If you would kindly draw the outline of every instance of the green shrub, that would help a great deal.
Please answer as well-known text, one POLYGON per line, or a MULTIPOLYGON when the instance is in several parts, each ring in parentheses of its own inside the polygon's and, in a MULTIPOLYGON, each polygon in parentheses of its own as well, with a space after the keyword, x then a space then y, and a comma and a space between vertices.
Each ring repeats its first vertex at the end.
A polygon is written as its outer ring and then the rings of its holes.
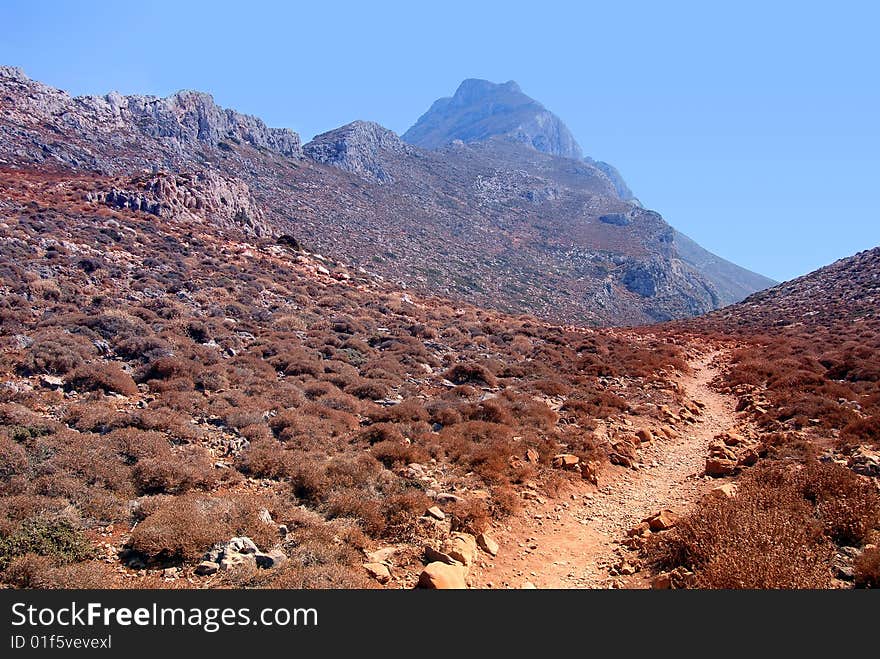
POLYGON ((91 552, 91 546, 80 531, 67 522, 60 520, 42 520, 38 518, 25 521, 17 531, 8 536, 0 538, 0 570, 5 570, 13 559, 29 553, 49 557, 60 563, 69 563, 82 561, 88 558, 91 552))

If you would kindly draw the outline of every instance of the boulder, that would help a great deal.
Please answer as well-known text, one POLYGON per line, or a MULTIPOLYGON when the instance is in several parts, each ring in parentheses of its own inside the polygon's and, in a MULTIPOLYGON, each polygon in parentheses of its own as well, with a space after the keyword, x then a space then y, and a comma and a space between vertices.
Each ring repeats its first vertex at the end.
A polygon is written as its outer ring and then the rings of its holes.
POLYGON ((244 554, 255 553, 259 551, 257 546, 253 540, 248 537, 243 536, 239 537, 233 537, 226 545, 227 551, 231 550, 237 553, 244 554))
POLYGON ((265 569, 269 569, 277 567, 287 561, 287 555, 280 549, 274 549, 267 553, 259 552, 253 554, 255 558, 257 567, 265 569))
POLYGON ((721 477, 731 475, 735 473, 737 466, 736 461, 725 459, 711 457, 706 459, 705 470, 706 475, 714 477, 721 477))
POLYGON ((225 557, 220 560, 219 567, 220 571, 227 571, 231 570, 242 562, 239 558, 239 561, 229 557, 225 557))
POLYGON ((484 532, 477 535, 476 540, 478 546, 484 551, 493 556, 497 556, 499 549, 499 545, 488 533, 484 532))
POLYGON ((634 468, 638 460, 637 448, 630 441, 621 441, 612 444, 612 451, 609 456, 609 461, 614 464, 630 468, 634 468))
POLYGON ((526 449, 525 457, 528 462, 535 464, 539 463, 539 455, 537 451, 532 448, 526 449))
POLYGON ((455 559, 445 551, 437 549, 430 545, 426 545, 424 549, 424 557, 427 562, 440 562, 453 565, 458 564, 462 564, 462 562, 455 559))
POLYGON ((647 518, 642 521, 648 524, 651 531, 656 532, 667 530, 675 526, 678 520, 678 515, 668 509, 664 509, 647 518))
POLYGON ((759 455, 755 447, 747 447, 738 457, 737 462, 739 466, 751 466, 757 463, 759 459, 759 455))
POLYGON ((712 488, 708 493, 712 497, 723 499, 728 499, 733 498, 736 494, 737 486, 733 483, 725 483, 712 488))
POLYGON ((735 461, 737 460, 737 455, 735 451, 727 446, 720 440, 716 440, 709 444, 709 455, 714 458, 735 461))
POLYGON ((466 589, 466 568, 461 565, 451 565, 441 562, 432 562, 427 565, 420 575, 417 586, 418 588, 431 589, 466 589))
POLYGON ((467 533, 460 532, 454 533, 447 547, 447 554, 453 559, 468 567, 473 564, 477 554, 477 542, 475 537, 467 533))
POLYGON ((433 506, 428 508, 426 512, 427 515, 437 520, 441 521, 445 519, 445 513, 437 506, 433 506))
POLYGON ((383 563, 364 563, 363 567, 370 577, 382 584, 385 584, 389 582, 391 578, 391 573, 387 565, 383 563))
POLYGON ((716 436, 716 438, 721 440, 725 445, 730 446, 740 446, 746 442, 745 438, 737 433, 731 432, 726 432, 716 436))
POLYGON ((203 561, 197 565, 194 571, 197 575, 201 576, 205 576, 210 575, 217 573, 220 568, 219 564, 215 562, 205 560, 207 561, 203 561))
POLYGON ((553 457, 552 464, 555 468, 566 469, 576 469, 580 461, 579 457, 571 454, 558 454, 553 457))
POLYGON ((636 435, 641 443, 649 443, 653 441, 654 437, 652 431, 648 429, 641 429, 636 432, 636 435))
POLYGON ((54 388, 63 387, 65 383, 64 379, 62 377, 50 375, 41 375, 39 379, 41 385, 47 388, 54 388))

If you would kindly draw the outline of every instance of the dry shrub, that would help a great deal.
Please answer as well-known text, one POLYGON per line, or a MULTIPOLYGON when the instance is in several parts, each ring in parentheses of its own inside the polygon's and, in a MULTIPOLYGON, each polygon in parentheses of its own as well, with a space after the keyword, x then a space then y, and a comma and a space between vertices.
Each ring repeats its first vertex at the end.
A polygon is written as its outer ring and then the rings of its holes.
POLYGON ((362 567, 361 541, 356 527, 345 524, 343 520, 335 520, 327 524, 319 518, 298 514, 298 521, 289 520, 285 521, 292 530, 283 546, 289 560, 277 569, 269 570, 250 570, 234 573, 232 583, 239 587, 253 587, 283 589, 358 589, 375 587, 375 583, 368 578, 362 567))
POLYGON ((291 472, 291 454, 275 439, 271 437, 255 440, 236 457, 236 466, 242 473, 259 478, 279 479, 288 476, 291 472))
POLYGON ((832 548, 814 514, 813 508, 787 474, 771 468, 760 467, 741 479, 737 496, 731 499, 708 498, 700 503, 694 512, 682 519, 674 530, 662 537, 648 550, 659 566, 666 569, 682 566, 695 572, 694 587, 715 589, 769 589, 824 588, 830 586, 830 564, 832 548))
POLYGON ((440 432, 439 441, 447 457, 452 461, 474 471, 487 483, 502 484, 508 482, 510 471, 510 458, 517 450, 517 445, 511 441, 513 430, 508 426, 480 421, 469 421, 445 428, 440 432))
POLYGON ((137 386, 131 376, 123 370, 117 362, 95 362, 78 367, 69 378, 69 385, 78 390, 87 391, 97 391, 102 390, 107 393, 117 393, 128 396, 136 395, 138 391, 137 386))
POLYGON ((457 501, 447 506, 446 511, 451 521, 452 530, 467 532, 476 535, 485 531, 489 528, 491 513, 486 502, 479 499, 466 499, 461 501, 457 501))
POLYGON ((68 431, 40 439, 34 447, 34 453, 51 456, 34 466, 34 475, 38 477, 56 478, 66 475, 72 476, 87 486, 127 494, 131 492, 131 470, 127 461, 117 450, 112 440, 104 436, 68 431))
POLYGON ((360 442, 372 445, 382 442, 402 443, 404 438, 401 432, 394 424, 388 423, 374 423, 366 428, 358 434, 356 440, 360 442))
POLYGON ((385 406, 377 406, 367 414, 371 420, 376 421, 402 423, 409 422, 428 421, 429 415, 421 399, 410 398, 395 405, 385 406))
POLYGON ((458 385, 471 384, 477 384, 495 388, 498 384, 497 378, 483 365, 475 363, 461 363, 455 365, 445 373, 445 378, 458 385))
POLYGON ((360 399, 377 400, 386 398, 390 392, 390 388, 389 383, 382 381, 366 381, 346 387, 345 392, 360 399))
POLYGON ((559 415, 547 406, 544 402, 536 400, 529 396, 521 395, 507 391, 500 397, 517 423, 523 426, 529 426, 540 429, 548 430, 554 427, 559 419, 559 415))
POLYGON ((412 463, 420 463, 428 460, 428 455, 424 449, 408 442, 384 440, 376 443, 371 447, 370 451, 373 456, 388 468, 393 468, 412 463))
POLYGON ((99 561, 89 561, 60 565, 48 557, 32 553, 28 553, 13 560, 3 575, 3 581, 18 588, 41 589, 106 589, 119 585, 107 565, 99 561))
POLYGON ((228 539, 227 528, 220 519, 224 506, 220 500, 189 495, 185 495, 166 502, 134 528, 128 546, 134 551, 158 561, 191 561, 199 559, 215 542, 228 539))
POLYGON ((385 529, 385 521, 382 511, 382 503, 378 497, 370 496, 360 488, 352 487, 344 487, 335 490, 330 494, 325 508, 326 515, 330 519, 341 517, 350 517, 355 519, 361 524, 364 531, 371 536, 378 537, 385 529))
POLYGON ((266 504, 262 500, 246 495, 215 497, 189 493, 157 501, 156 507, 133 529, 128 548, 152 560, 162 562, 194 561, 200 559, 204 552, 214 544, 238 535, 248 535, 262 548, 269 547, 278 540, 276 526, 261 521, 259 511, 266 504))
POLYGON ((438 424, 442 426, 450 426, 461 422, 463 419, 461 412, 453 404, 443 401, 433 401, 426 406, 429 416, 430 423, 438 424))
POLYGON ((594 392, 578 393, 579 398, 570 398, 566 400, 561 409, 574 417, 576 421, 585 424, 597 418, 604 419, 627 409, 629 405, 625 399, 610 392, 600 391, 594 392))
POLYGON ((417 538, 419 530, 418 520, 431 504, 431 500, 420 490, 410 488, 396 493, 390 494, 383 499, 383 515, 385 519, 385 525, 383 536, 388 539, 400 542, 413 540, 417 538))
POLYGON ((29 463, 27 453, 21 445, 3 435, 0 435, 0 481, 6 481, 19 474, 24 474, 28 469, 29 463))
POLYGON ((27 373, 46 373, 63 375, 78 367, 88 360, 96 356, 97 352, 92 343, 85 338, 56 328, 52 328, 38 334, 28 351, 20 367, 27 373))
POLYGON ((513 416, 505 403, 497 399, 489 399, 474 405, 469 405, 462 410, 469 420, 474 421, 482 421, 508 425, 513 424, 514 420, 513 416))
POLYGON ((497 519, 504 519, 518 513, 521 508, 522 499, 514 488, 509 486, 496 486, 491 489, 492 501, 491 513, 493 517, 497 519))
POLYGON ((838 544, 851 545, 860 545, 880 521, 880 496, 872 483, 840 465, 831 463, 810 462, 804 467, 796 481, 805 499, 815 506, 816 513, 824 527, 826 535, 838 544))
POLYGON ((856 587, 867 588, 880 588, 880 548, 874 547, 865 550, 855 561, 854 566, 854 579, 856 587))
POLYGON ((134 467, 132 473, 133 481, 141 494, 155 494, 159 493, 180 494, 192 489, 208 489, 217 484, 217 478, 210 455, 206 449, 200 446, 188 446, 176 451, 163 451, 158 455, 140 459, 134 467))
POLYGON ((348 413, 328 408, 316 403, 310 403, 297 410, 287 410, 270 419, 269 424, 280 440, 297 448, 310 449, 315 449, 326 446, 328 438, 340 437, 354 431, 358 424, 356 417, 348 413))
POLYGON ((82 432, 97 432, 106 433, 118 428, 130 425, 130 420, 126 414, 117 410, 115 406, 106 401, 84 400, 72 404, 65 410, 63 420, 69 425, 82 432))
POLYGON ((880 413, 875 415, 853 422, 845 426, 841 432, 840 437, 841 443, 854 445, 861 444, 867 444, 876 448, 880 448, 880 413))

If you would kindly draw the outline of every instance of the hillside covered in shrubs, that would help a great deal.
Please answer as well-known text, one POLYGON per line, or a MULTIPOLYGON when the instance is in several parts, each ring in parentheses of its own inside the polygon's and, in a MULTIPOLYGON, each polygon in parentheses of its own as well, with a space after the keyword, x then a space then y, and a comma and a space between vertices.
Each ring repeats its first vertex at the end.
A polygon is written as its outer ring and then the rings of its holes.
POLYGON ((225 211, 201 186, 174 179, 178 210, 162 214, 118 191, 155 189, 166 182, 104 177, 43 169, 0 171, 0 582, 23 587, 360 587, 375 584, 362 567, 365 553, 393 543, 412 564, 394 575, 397 586, 415 583, 424 545, 462 529, 478 535, 493 520, 517 513, 524 484, 552 495, 567 482, 593 479, 616 449, 605 434, 595 434, 596 423, 636 410, 647 418, 681 402, 673 377, 687 369, 682 349, 664 337, 553 327, 528 316, 512 316, 409 293, 374 276, 307 251, 295 236, 256 235, 243 217, 225 211), (212 549, 244 536, 255 544, 271 570, 247 562, 207 575, 198 567, 212 549))

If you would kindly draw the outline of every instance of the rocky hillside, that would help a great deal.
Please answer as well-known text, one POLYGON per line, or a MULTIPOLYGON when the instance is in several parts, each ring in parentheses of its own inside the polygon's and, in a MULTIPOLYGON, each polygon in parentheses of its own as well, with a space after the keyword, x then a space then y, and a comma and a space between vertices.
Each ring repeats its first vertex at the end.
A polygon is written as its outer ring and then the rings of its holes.
POLYGON ((320 135, 306 145, 304 151, 307 156, 316 162, 331 165, 378 183, 389 183, 395 180, 387 169, 394 166, 394 161, 413 155, 417 151, 402 142, 395 133, 373 122, 355 121, 340 128, 320 135))
POLYGON ((830 326, 861 321, 877 321, 880 304, 880 246, 843 259, 806 275, 752 295, 740 303, 712 314, 703 321, 732 330, 739 328, 764 328, 786 326, 830 326))
MULTIPOLYGON (((594 483, 610 460, 636 470, 643 458, 629 417, 653 421, 661 409, 683 405, 674 374, 685 369, 681 348, 661 338, 552 327, 532 317, 513 316, 413 293, 337 261, 301 249, 293 236, 261 237, 240 217, 247 195, 216 180, 165 174, 129 177, 2 168, 0 172, 0 583, 5 587, 342 587, 431 585, 453 553, 476 572, 478 557, 498 552, 489 523, 515 515, 526 496, 541 498, 563 486, 594 483), (216 202, 214 193, 237 195, 239 207, 216 202)), ((457 583, 465 585, 466 568, 456 568, 457 583)))
MULTIPOLYGON (((541 140, 527 144, 498 135, 468 143, 460 141, 431 151, 409 144, 379 125, 359 121, 319 136, 303 148, 294 132, 266 127, 260 120, 218 107, 208 95, 184 91, 168 98, 107 96, 73 98, 64 92, 28 79, 19 69, 0 67, 0 166, 43 170, 72 170, 113 176, 162 178, 164 189, 119 190, 107 203, 165 203, 166 211, 184 208, 190 201, 175 200, 169 182, 181 176, 200 181, 200 194, 213 198, 210 216, 250 227, 256 235, 291 235, 300 244, 412 288, 514 313, 534 313, 549 319, 582 324, 637 324, 693 316, 716 308, 732 299, 724 284, 677 252, 674 232, 657 213, 640 208, 616 171, 597 163, 553 155, 563 147, 540 150, 541 140)), ((463 96, 476 104, 481 85, 473 85, 463 96)), ((507 85, 505 95, 523 96, 514 86, 507 85)))

